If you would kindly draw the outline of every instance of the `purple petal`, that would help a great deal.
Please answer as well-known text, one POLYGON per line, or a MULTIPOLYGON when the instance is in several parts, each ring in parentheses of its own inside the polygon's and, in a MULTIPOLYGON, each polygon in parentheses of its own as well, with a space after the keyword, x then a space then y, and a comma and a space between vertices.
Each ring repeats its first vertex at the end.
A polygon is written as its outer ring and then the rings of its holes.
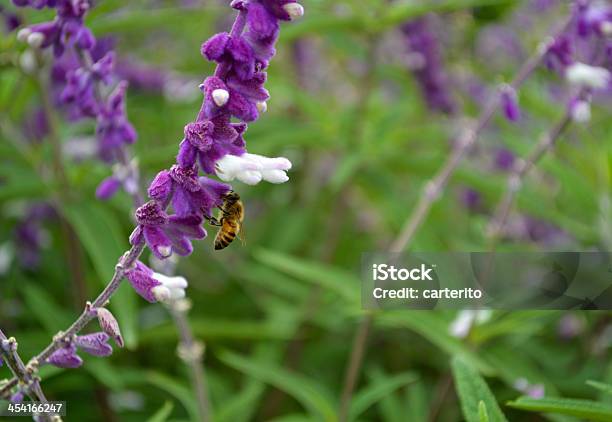
POLYGON ((83 362, 81 358, 76 354, 76 348, 73 344, 59 349, 52 353, 47 360, 52 365, 62 368, 76 368, 81 366, 83 362))
POLYGON ((144 226, 143 231, 145 240, 148 246, 157 258, 162 259, 168 258, 169 254, 163 249, 170 248, 171 242, 165 234, 161 228, 153 226, 144 226))
POLYGON ((107 333, 103 332, 99 332, 90 334, 87 335, 77 336, 74 341, 75 345, 84 351, 92 355, 101 357, 108 356, 112 354, 112 347, 107 343, 110 337, 107 333))
POLYGON ((172 190, 172 179, 169 172, 167 170, 163 170, 159 172, 151 183, 148 189, 148 194, 150 198, 161 202, 165 202, 170 194, 172 190))

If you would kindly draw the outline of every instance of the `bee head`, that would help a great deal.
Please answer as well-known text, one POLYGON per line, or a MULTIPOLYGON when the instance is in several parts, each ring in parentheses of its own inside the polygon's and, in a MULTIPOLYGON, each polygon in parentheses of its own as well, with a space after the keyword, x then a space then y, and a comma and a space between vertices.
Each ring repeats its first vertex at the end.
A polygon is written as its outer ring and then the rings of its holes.
POLYGON ((226 201, 235 202, 239 200, 240 200, 240 198, 239 194, 233 191, 229 191, 224 197, 224 198, 226 201))

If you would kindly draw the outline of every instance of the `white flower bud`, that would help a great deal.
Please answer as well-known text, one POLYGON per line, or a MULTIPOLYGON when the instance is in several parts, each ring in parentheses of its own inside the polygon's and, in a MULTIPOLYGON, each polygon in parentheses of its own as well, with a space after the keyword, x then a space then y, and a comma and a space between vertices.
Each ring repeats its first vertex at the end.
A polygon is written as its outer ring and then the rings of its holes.
POLYGON ((605 88, 610 82, 611 75, 609 71, 602 67, 597 67, 578 62, 577 62, 566 69, 566 78, 571 84, 583 87, 597 89, 605 88))
POLYGON ((27 41, 30 34, 32 34, 32 30, 26 27, 18 31, 17 35, 17 39, 22 42, 26 42, 27 41))
POLYGON ((580 100, 573 104, 571 108, 571 116, 573 120, 579 123, 585 123, 590 121, 591 115, 591 109, 590 104, 586 101, 580 100))
POLYGON ((291 19, 295 19, 301 17, 304 13, 304 9, 302 5, 298 3, 288 3, 282 6, 285 11, 289 15, 291 19))
POLYGON ((265 113, 267 110, 267 102, 263 101, 261 101, 256 103, 256 106, 259 113, 265 113))
POLYGON ((34 32, 30 34, 29 34, 27 38, 27 42, 31 47, 36 48, 40 48, 40 47, 43 43, 45 39, 45 35, 39 32, 34 32))
POLYGON ((19 60, 19 64, 23 71, 27 74, 32 74, 36 71, 37 67, 37 61, 35 56, 31 49, 27 49, 20 55, 19 60))
POLYGON ((612 22, 607 21, 602 23, 601 22, 600 28, 601 32, 606 36, 612 36, 612 22))
POLYGON ((212 97, 215 104, 220 107, 224 106, 228 102, 229 98, 229 93, 227 90, 223 89, 216 89, 212 91, 212 97))

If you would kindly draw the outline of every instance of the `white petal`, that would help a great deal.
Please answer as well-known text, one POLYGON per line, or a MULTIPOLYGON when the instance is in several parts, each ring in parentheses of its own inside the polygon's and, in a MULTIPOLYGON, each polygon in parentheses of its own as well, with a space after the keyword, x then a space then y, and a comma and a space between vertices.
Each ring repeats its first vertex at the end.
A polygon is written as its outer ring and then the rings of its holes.
POLYGON ((217 106, 221 107, 225 105, 228 102, 229 98, 229 93, 227 90, 223 89, 216 89, 212 91, 212 96, 213 100, 217 106))
POLYGON ((256 103, 256 106, 259 113, 265 113, 267 110, 267 104, 265 101, 261 101, 256 103))
POLYGON ((286 173, 282 170, 265 170, 261 172, 264 180, 269 181, 267 182, 278 184, 283 183, 289 180, 289 178, 286 173))
POLYGON ((34 32, 30 34, 29 34, 27 38, 27 42, 31 47, 35 48, 39 48, 42 44, 44 42, 45 38, 44 34, 43 34, 39 32, 34 32))
POLYGON ((167 246, 161 246, 157 247, 157 250, 160 255, 164 257, 168 257, 172 254, 172 250, 171 247, 167 246))
POLYGON ((184 289, 183 289, 177 288, 179 289, 171 289, 170 292, 170 297, 172 300, 176 300, 185 298, 186 294, 184 289))
POLYGON ((609 84, 611 76, 609 71, 605 68, 592 66, 583 63, 577 62, 566 69, 566 79, 572 84, 580 86, 599 89, 604 88, 609 84))
POLYGON ((262 176, 261 172, 257 171, 242 171, 236 175, 236 178, 242 182, 249 185, 255 185, 261 181, 262 180, 262 176))
POLYGON ((282 6, 283 8, 291 18, 291 19, 295 19, 301 17, 304 13, 304 9, 302 5, 298 3, 288 3, 282 6))
POLYGON ((32 33, 31 29, 26 27, 18 31, 17 35, 17 39, 22 42, 26 42, 30 34, 32 34, 32 33))
POLYGON ((591 117, 591 111, 590 104, 586 101, 577 101, 573 106, 571 110, 571 115, 574 121, 581 123, 585 123, 589 121, 591 117))
POLYGON ((171 293, 169 289, 166 287, 162 285, 158 286, 155 286, 151 291, 153 295, 157 301, 163 302, 167 300, 171 297, 171 293))
POLYGON ((254 171, 260 170, 263 167, 257 162, 244 157, 244 155, 239 157, 227 154, 215 163, 217 174, 221 177, 219 174, 223 174, 228 179, 222 179, 228 181, 236 177, 237 173, 249 170, 254 171))
POLYGON ((472 326, 474 318, 474 312, 469 310, 463 310, 465 311, 460 311, 455 320, 451 323, 449 331, 452 336, 460 338, 465 338, 468 334, 472 326))

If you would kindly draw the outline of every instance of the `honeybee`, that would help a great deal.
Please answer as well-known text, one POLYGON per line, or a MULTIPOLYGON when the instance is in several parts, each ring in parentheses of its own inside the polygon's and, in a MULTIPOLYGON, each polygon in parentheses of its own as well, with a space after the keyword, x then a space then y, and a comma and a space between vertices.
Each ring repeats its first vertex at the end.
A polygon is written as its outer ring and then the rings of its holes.
POLYGON ((218 218, 210 217, 210 223, 220 227, 214 240, 214 246, 215 250, 223 249, 231 243, 240 232, 244 218, 244 207, 242 202, 238 193, 230 190, 223 198, 223 203, 219 210, 220 210, 218 218))

